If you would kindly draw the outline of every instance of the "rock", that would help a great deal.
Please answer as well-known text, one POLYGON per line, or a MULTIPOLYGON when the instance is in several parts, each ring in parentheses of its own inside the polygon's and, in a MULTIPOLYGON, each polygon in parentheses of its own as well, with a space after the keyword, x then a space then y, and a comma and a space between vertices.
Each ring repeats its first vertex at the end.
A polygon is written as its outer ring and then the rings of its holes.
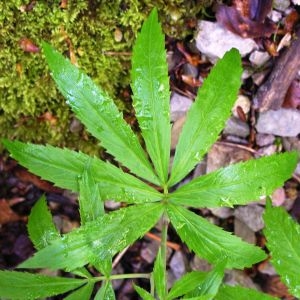
POLYGON ((235 235, 239 237, 244 241, 255 245, 256 243, 256 237, 254 231, 249 228, 246 224, 237 218, 235 218, 234 221, 234 231, 235 235))
POLYGON ((171 149, 173 150, 175 149, 179 139, 179 136, 181 132, 183 126, 186 119, 186 118, 187 117, 183 116, 174 123, 171 130, 171 149))
POLYGON ((298 175, 300 175, 300 163, 298 163, 296 168, 295 173, 298 175))
POLYGON ((121 204, 122 203, 111 200, 106 200, 104 204, 106 209, 112 210, 116 210, 116 209, 120 208, 121 204))
POLYGON ((260 273, 272 276, 277 274, 277 273, 273 266, 270 262, 271 261, 265 261, 261 263, 260 263, 258 267, 258 269, 260 273))
POLYGON ((196 47, 212 61, 215 62, 219 58, 223 57, 224 54, 233 47, 239 50, 242 57, 246 56, 250 52, 257 48, 257 44, 251 39, 247 38, 243 38, 233 33, 221 26, 215 22, 204 21, 200 21, 198 25, 198 30, 196 38, 196 47))
POLYGON ((228 120, 223 131, 223 134, 229 135, 233 135, 245 138, 246 137, 250 134, 250 129, 248 124, 239 119, 235 117, 232 117, 228 119, 228 120))
POLYGON ((71 121, 69 128, 72 133, 80 133, 78 132, 82 131, 83 127, 82 123, 77 119, 75 118, 74 117, 71 121))
POLYGON ((238 118, 239 116, 237 112, 237 107, 243 108, 242 109, 245 114, 247 114, 249 113, 251 104, 249 98, 246 96, 242 95, 238 95, 237 99, 232 109, 232 114, 236 117, 238 118))
POLYGON ((274 0, 273 3, 273 7, 278 10, 281 11, 285 11, 290 5, 290 1, 288 0, 274 0))
POLYGON ((219 144, 214 144, 213 146, 208 153, 207 158, 207 173, 214 171, 220 168, 228 165, 234 163, 247 160, 251 158, 252 158, 252 156, 250 152, 246 150, 234 147, 229 145, 219 144))
POLYGON ((229 217, 233 216, 234 212, 233 213, 233 209, 226 207, 219 207, 217 208, 210 208, 210 210, 214 216, 217 216, 218 218, 225 219, 229 217))
POLYGON ((235 209, 234 214, 236 218, 237 218, 246 224, 249 228, 255 232, 259 231, 260 230, 264 227, 264 224, 262 216, 264 209, 264 208, 256 204, 253 205, 241 206, 240 206, 235 209))
POLYGON ((193 174, 193 178, 200 177, 198 176, 202 176, 207 173, 206 172, 207 166, 206 157, 199 163, 198 163, 195 169, 193 174))
POLYGON ((273 144, 275 140, 275 136, 270 134, 257 133, 255 139, 256 137, 256 144, 261 147, 266 146, 273 144))
POLYGON ((242 271, 240 270, 226 270, 225 272, 225 276, 224 283, 225 283, 231 286, 238 285, 240 285, 244 287, 257 289, 257 287, 250 277, 242 271))
POLYGON ((297 137, 286 137, 282 139, 283 146, 286 151, 290 151, 295 150, 299 152, 300 152, 300 139, 297 137))
POLYGON ((148 241, 143 247, 141 251, 141 256, 146 262, 150 264, 153 263, 157 255, 158 250, 159 246, 159 245, 156 241, 152 240, 148 241))
POLYGON ((263 66, 270 58, 270 56, 267 52, 259 51, 253 51, 250 55, 249 59, 251 63, 257 67, 263 66))
POLYGON ((278 11, 274 10, 272 10, 268 15, 271 20, 275 23, 279 23, 277 22, 281 21, 282 17, 282 13, 278 11))
POLYGON ((283 205, 283 204, 285 201, 286 197, 285 190, 282 188, 277 188, 272 194, 271 198, 272 200, 272 204, 275 206, 279 206, 283 205))
POLYGON ((195 255, 192 260, 190 264, 192 270, 196 271, 200 271, 207 272, 211 270, 212 268, 210 264, 204 259, 200 258, 199 257, 195 255))
POLYGON ((186 258, 181 251, 175 251, 175 252, 171 259, 169 264, 170 268, 172 271, 175 278, 178 279, 182 277, 186 272, 186 258))
POLYGON ((259 148, 257 151, 257 154, 260 156, 268 156, 273 154, 277 152, 277 146, 274 144, 271 145, 259 148))
POLYGON ((173 93, 171 97, 170 103, 171 117, 171 121, 175 122, 176 121, 185 115, 186 113, 189 109, 193 102, 192 100, 188 98, 177 93, 173 93))
POLYGON ((295 109, 286 109, 282 108, 278 110, 271 110, 264 112, 260 113, 256 126, 256 128, 259 133, 263 133, 272 134, 280 136, 293 137, 297 136, 300 132, 300 111, 295 109))

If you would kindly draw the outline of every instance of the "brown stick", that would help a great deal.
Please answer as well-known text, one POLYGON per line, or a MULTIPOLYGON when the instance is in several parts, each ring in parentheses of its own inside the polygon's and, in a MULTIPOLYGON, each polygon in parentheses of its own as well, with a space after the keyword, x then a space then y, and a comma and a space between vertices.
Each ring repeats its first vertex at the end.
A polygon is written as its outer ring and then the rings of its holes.
POLYGON ((269 109, 279 109, 283 102, 287 91, 292 82, 296 78, 297 73, 300 69, 300 28, 295 32, 295 37, 290 47, 286 49, 279 57, 275 62, 274 67, 266 82, 262 85, 260 87, 254 99, 255 108, 259 109, 261 111, 265 111, 269 109))

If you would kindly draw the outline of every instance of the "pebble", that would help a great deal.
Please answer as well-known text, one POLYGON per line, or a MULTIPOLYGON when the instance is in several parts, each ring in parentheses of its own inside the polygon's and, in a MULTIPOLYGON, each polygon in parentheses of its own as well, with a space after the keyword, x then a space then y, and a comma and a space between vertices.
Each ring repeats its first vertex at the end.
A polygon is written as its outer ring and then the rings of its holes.
POLYGON ((283 146, 286 151, 290 151, 295 150, 299 152, 300 152, 300 139, 297 137, 284 137, 282 140, 283 146))
POLYGON ((211 270, 212 268, 210 264, 204 259, 200 258, 199 257, 195 255, 192 260, 190 264, 192 270, 197 271, 207 272, 211 270))
POLYGON ((214 216, 218 216, 217 217, 222 219, 226 219, 234 215, 233 209, 226 207, 218 207, 216 208, 210 208, 210 210, 214 216))
POLYGON ((80 133, 78 132, 82 131, 83 127, 82 123, 77 119, 75 118, 74 117, 71 121, 69 128, 72 133, 80 133))
POLYGON ((262 216, 264 209, 262 206, 255 204, 252 205, 242 206, 237 207, 234 212, 235 217, 237 218, 246 224, 249 228, 255 232, 256 232, 260 230, 264 227, 264 224, 262 216))
POLYGON ((239 119, 235 117, 232 117, 228 119, 228 120, 223 131, 223 134, 229 135, 233 135, 238 136, 243 138, 247 137, 250 133, 250 129, 248 124, 239 119))
POLYGON ((268 156, 273 154, 277 152, 277 146, 273 144, 271 145, 267 145, 269 146, 262 147, 257 150, 257 154, 260 156, 268 156))
POLYGON ((173 150, 175 149, 177 144, 178 144, 179 136, 182 130, 182 128, 184 124, 186 119, 185 115, 184 115, 173 124, 171 131, 171 149, 173 150))
POLYGON ((257 133, 255 138, 256 140, 256 144, 261 147, 270 145, 274 143, 275 141, 275 136, 271 134, 269 134, 257 133))
POLYGON ((270 262, 271 261, 265 261, 261 263, 260 263, 258 267, 259 272, 263 274, 264 274, 271 276, 276 275, 277 273, 273 266, 270 262))
POLYGON ((122 203, 111 200, 106 200, 104 204, 106 209, 112 210, 116 210, 116 209, 120 208, 121 204, 122 203))
POLYGON ((250 277, 250 276, 245 273, 243 272, 245 271, 237 270, 226 270, 225 272, 225 276, 224 283, 225 283, 231 286, 238 285, 240 285, 244 287, 257 289, 257 287, 256 285, 250 277))
POLYGON ((239 219, 235 217, 234 222, 234 231, 235 235, 239 237, 244 241, 255 245, 256 243, 256 237, 254 231, 249 228, 246 224, 239 219))
POLYGON ((171 259, 169 263, 169 266, 172 271, 175 278, 178 279, 182 277, 186 272, 186 258, 181 251, 175 251, 175 252, 171 259))
POLYGON ((207 173, 211 172, 228 165, 234 163, 247 160, 251 158, 252 158, 252 156, 250 152, 246 150, 222 144, 214 144, 213 146, 208 153, 207 158, 207 173))
POLYGON ((270 59, 270 55, 266 52, 260 51, 254 51, 250 54, 249 58, 250 62, 257 67, 261 67, 262 66, 270 59))
POLYGON ((272 10, 268 15, 268 17, 275 23, 279 23, 277 22, 281 21, 282 17, 282 13, 278 11, 274 10, 272 10))
POLYGON ((295 109, 286 109, 282 108, 278 110, 271 110, 264 112, 260 113, 256 126, 257 131, 260 133, 274 134, 275 135, 289 137, 293 137, 297 136, 300 132, 300 111, 295 109))
POLYGON ((249 113, 251 104, 250 101, 250 100, 247 96, 243 95, 238 95, 237 99, 232 109, 232 113, 234 116, 238 118, 239 116, 237 112, 237 107, 240 107, 246 115, 249 113))
POLYGON ((251 52, 255 49, 257 49, 257 45, 253 39, 247 38, 243 38, 233 33, 216 23, 217 22, 201 21, 198 24, 198 31, 196 37, 196 46, 200 52, 204 54, 213 62, 220 58, 229 50, 234 47, 234 48, 238 49, 242 57, 246 56, 247 54, 251 52))
POLYGON ((158 250, 159 246, 159 244, 153 240, 149 241, 151 242, 145 244, 142 249, 141 252, 141 256, 146 262, 150 264, 153 263, 157 255, 158 250))
POLYGON ((286 198, 286 194, 284 188, 280 187, 282 188, 277 188, 272 194, 271 198, 272 200, 272 204, 275 206, 280 206, 284 204, 286 198))
POLYGON ((274 0, 273 3, 273 7, 278 10, 281 11, 285 11, 288 7, 289 9, 290 3, 290 1, 288 0, 274 0))
POLYGON ((192 100, 187 97, 181 95, 177 93, 173 93, 171 97, 170 103, 171 117, 171 121, 175 122, 176 121, 185 115, 186 113, 189 109, 193 102, 192 100))

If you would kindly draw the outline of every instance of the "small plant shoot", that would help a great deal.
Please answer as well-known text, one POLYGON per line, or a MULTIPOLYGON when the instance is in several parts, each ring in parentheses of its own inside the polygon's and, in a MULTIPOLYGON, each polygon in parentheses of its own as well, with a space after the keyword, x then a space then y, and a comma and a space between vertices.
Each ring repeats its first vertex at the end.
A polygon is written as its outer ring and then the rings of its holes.
MULTIPOLYGON (((297 153, 278 154, 232 165, 195 179, 175 189, 176 185, 197 165, 218 138, 230 113, 239 91, 242 71, 240 55, 236 49, 229 50, 216 64, 205 81, 188 113, 176 150, 173 162, 170 167, 171 124, 170 119, 170 90, 164 38, 155 8, 144 23, 137 38, 132 55, 131 85, 133 93, 133 104, 145 146, 141 145, 137 136, 126 122, 109 95, 93 83, 90 78, 46 42, 41 45, 53 79, 72 110, 91 134, 99 140, 101 144, 128 172, 96 157, 90 157, 84 153, 55 147, 5 140, 3 144, 17 161, 32 172, 62 188, 77 192, 79 196, 80 227, 65 234, 60 234, 54 225, 44 196, 34 205, 29 218, 28 231, 37 253, 17 267, 28 271, 0 271, 0 297, 7 299, 36 299, 66 293, 66 299, 115 299, 112 280, 133 279, 134 288, 142 299, 263 299, 276 299, 259 292, 241 287, 230 287, 222 284, 225 269, 244 269, 267 258, 267 254, 261 248, 243 241, 238 237, 218 227, 196 213, 197 208, 244 205, 270 194, 290 178, 297 162, 297 153), (112 260, 114 256, 143 236, 160 221, 162 225, 160 245, 153 268, 153 272, 149 274, 112 274, 112 260), (170 226, 174 228, 181 240, 198 256, 208 261, 213 267, 210 272, 191 272, 184 275, 171 288, 167 289, 167 233, 170 226), (74 274, 67 278, 34 274, 31 269, 59 269, 74 274), (110 199, 124 203, 123 207, 110 213, 105 213, 103 202, 110 199), (152 289, 146 290, 134 284, 134 278, 148 278, 152 289), (92 275, 91 266, 97 271, 98 276, 92 275), (95 284, 101 282, 101 287, 97 290, 95 284), (188 207, 194 208, 193 213, 188 207)), ((299 277, 292 276, 300 271, 299 244, 299 230, 289 219, 285 222, 282 210, 268 207, 264 220, 271 229, 265 231, 276 269, 294 294, 299 296, 299 277), (284 263, 281 251, 284 247, 273 241, 280 238, 286 246, 286 241, 298 235, 298 241, 290 244, 292 257, 284 263), (290 231, 282 226, 280 236, 273 236, 277 226, 271 223, 280 218, 290 231)))

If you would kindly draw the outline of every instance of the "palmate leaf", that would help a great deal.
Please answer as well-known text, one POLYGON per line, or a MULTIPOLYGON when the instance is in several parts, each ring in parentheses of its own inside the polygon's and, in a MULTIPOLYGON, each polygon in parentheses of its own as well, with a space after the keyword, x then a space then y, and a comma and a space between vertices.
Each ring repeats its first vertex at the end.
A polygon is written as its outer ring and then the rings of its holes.
MULTIPOLYGON (((113 289, 112 283, 109 281, 105 282, 104 282, 100 289, 98 291, 94 299, 95 300, 115 300, 115 293, 113 289)), ((81 299, 80 297, 79 299, 81 299)))
POLYGON ((212 271, 208 272, 193 271, 184 275, 184 276, 174 283, 167 297, 167 300, 171 300, 179 297, 185 295, 184 299, 192 299, 199 296, 204 296, 208 299, 212 299, 216 294, 221 283, 224 275, 224 268, 225 262, 222 262, 215 267, 212 271))
POLYGON ((232 165, 200 177, 196 178, 187 184, 181 187, 169 196, 172 203, 196 207, 208 207, 231 206, 238 204, 243 205, 258 199, 259 197, 271 194, 275 188, 280 187, 285 181, 291 177, 292 173, 296 166, 297 162, 297 154, 294 152, 268 156, 258 159, 232 165))
POLYGON ((134 285, 134 287, 136 291, 143 300, 155 300, 155 298, 148 292, 144 289, 136 285, 134 285))
POLYGON ((208 300, 209 299, 214 299, 215 295, 216 295, 221 284, 224 276, 224 271, 226 263, 226 260, 219 262, 210 272, 208 272, 205 278, 202 282, 199 282, 197 286, 191 291, 187 293, 187 295, 183 298, 191 298, 199 296, 209 296, 208 300))
POLYGON ((220 288, 217 295, 216 294, 215 300, 242 300, 240 299, 247 300, 278 300, 280 299, 276 297, 276 298, 253 289, 246 288, 239 286, 232 286, 224 285, 220 287, 220 288))
POLYGON ((202 158, 216 140, 230 114, 231 109, 236 99, 241 82, 241 76, 242 72, 240 55, 236 49, 233 49, 226 53, 223 58, 218 61, 199 90, 195 101, 188 112, 186 121, 183 127, 176 150, 170 179, 168 185, 172 186, 178 182, 191 171, 194 167, 202 158))
MULTIPOLYGON (((71 293, 71 294, 64 298, 64 300, 89 300, 91 299, 91 295, 93 291, 94 285, 94 283, 88 283, 81 287, 75 291, 71 293)), ((105 299, 104 297, 103 299, 105 299)))
POLYGON ((163 184, 167 182, 169 164, 170 148, 170 107, 169 103, 170 99, 169 83, 164 37, 158 19, 157 10, 154 8, 150 15, 143 25, 141 32, 138 36, 133 50, 132 63, 132 78, 133 102, 140 128, 149 154, 157 172, 163 184))
POLYGON ((223 259, 227 261, 226 268, 233 268, 242 269, 260 261, 266 258, 264 251, 257 247, 242 241, 239 237, 234 236, 228 232, 223 231, 222 229, 212 224, 203 218, 188 210, 182 207, 169 204, 167 211, 172 224, 182 240, 186 242, 187 246, 199 256, 205 259, 209 262, 213 264, 223 259))
POLYGON ((73 270, 89 263, 97 265, 111 257, 142 236, 153 227, 160 217, 164 209, 162 203, 155 203, 151 204, 146 204, 136 205, 121 209, 105 215, 94 221, 89 222, 77 229, 63 236, 62 240, 56 240, 50 245, 36 253, 33 257, 23 263, 18 267, 25 268, 39 268, 62 269, 73 270))
POLYGON ((171 300, 179 297, 184 295, 193 290, 202 283, 205 279, 208 273, 208 272, 193 271, 184 275, 178 280, 175 282, 167 296, 167 300, 171 300))
POLYGON ((43 50, 53 78, 57 86, 76 115, 93 135, 100 140, 102 145, 120 162, 129 168, 135 174, 151 182, 157 184, 158 180, 149 161, 136 136, 123 118, 122 114, 118 110, 112 99, 106 93, 96 86, 90 78, 48 44, 43 42, 43 50))
POLYGON ((60 294, 74 289, 79 287, 88 281, 85 279, 75 279, 59 277, 53 277, 44 275, 40 275, 22 272, 8 271, 0 271, 0 298, 19 299, 34 299, 48 297, 60 294))
POLYGON ((90 159, 87 164, 79 181, 79 208, 81 223, 83 226, 87 222, 92 221, 105 214, 104 207, 104 203, 101 199, 99 185, 95 180, 91 171, 91 167, 92 159, 90 159))
POLYGON ((30 214, 27 227, 28 229, 29 236, 36 249, 39 250, 45 247, 55 240, 60 238, 60 234, 53 223, 52 216, 48 209, 45 196, 42 196, 36 203, 33 207, 30 214))
POLYGON ((271 253, 272 259, 271 261, 275 269, 292 294, 300 299, 300 225, 296 223, 282 207, 271 207, 271 203, 268 203, 263 217, 265 224, 264 233, 267 239, 267 247, 271 253))
POLYGON ((119 201, 139 203, 157 201, 161 199, 161 195, 157 191, 133 176, 124 172, 120 169, 110 164, 89 156, 80 152, 72 151, 68 149, 61 149, 49 145, 45 146, 24 143, 17 141, 2 140, 4 145, 18 162, 35 174, 56 184, 57 186, 77 192, 79 192, 78 177, 82 175, 89 160, 91 165, 91 172, 95 181, 99 183, 99 187, 101 192, 102 200, 113 199, 119 201))

